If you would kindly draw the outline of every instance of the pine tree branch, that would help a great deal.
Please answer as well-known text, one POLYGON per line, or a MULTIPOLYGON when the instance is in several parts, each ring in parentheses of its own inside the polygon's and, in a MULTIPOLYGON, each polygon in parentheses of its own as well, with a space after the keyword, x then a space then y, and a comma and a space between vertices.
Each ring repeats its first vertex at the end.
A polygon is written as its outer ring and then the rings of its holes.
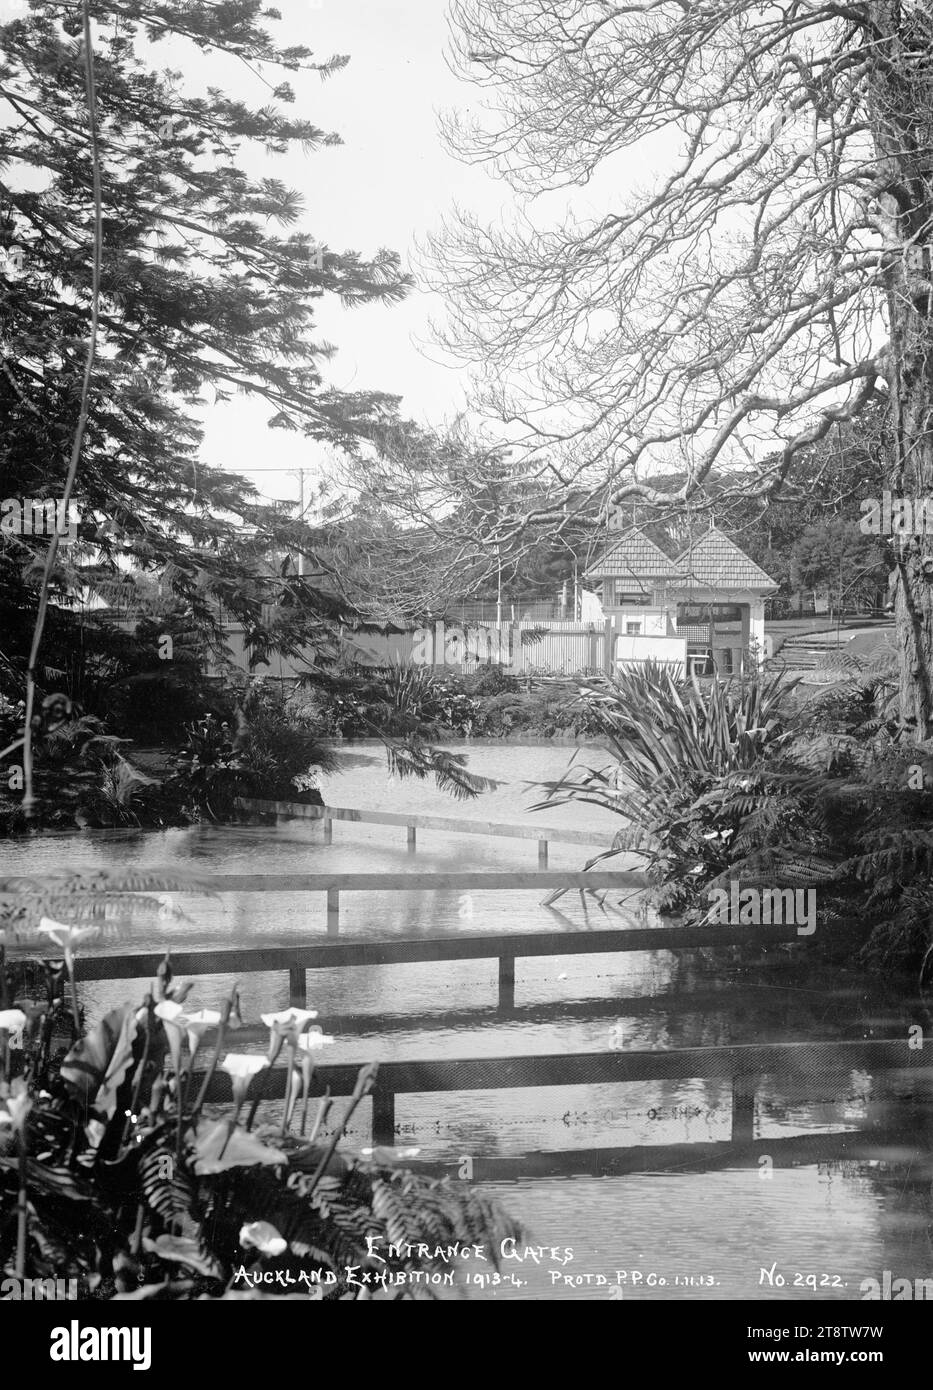
MULTIPOLYGON (((88 0, 82 0, 82 15, 86 93, 90 149, 93 173, 94 222, 90 334, 82 384, 78 418, 72 443, 70 460, 62 497, 62 508, 66 516, 72 497, 88 419, 90 383, 96 354, 102 253, 102 199, 100 162, 97 130, 95 77, 88 0)), ((60 541, 58 528, 53 528, 41 576, 38 606, 27 671, 23 751, 24 788, 23 813, 28 820, 36 807, 33 787, 32 724, 35 701, 36 673, 50 596, 51 580, 60 541)))

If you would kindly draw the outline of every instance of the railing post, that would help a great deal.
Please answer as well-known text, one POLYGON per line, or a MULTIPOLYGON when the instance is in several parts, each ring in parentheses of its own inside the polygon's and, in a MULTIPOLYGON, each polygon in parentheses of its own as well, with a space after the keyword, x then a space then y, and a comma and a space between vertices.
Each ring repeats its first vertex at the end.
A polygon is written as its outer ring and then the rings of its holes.
POLYGON ((324 827, 323 842, 326 844, 331 844, 333 839, 333 820, 328 810, 325 809, 324 818, 324 827))
POLYGON ((515 955, 503 953, 499 956, 498 969, 498 1008, 501 1013, 514 1011, 515 997, 515 955))
POLYGON ((372 1137, 374 1145, 393 1145, 395 1132, 395 1093, 377 1081, 376 1085, 372 1093, 372 1137))
POLYGON ((410 854, 416 851, 416 828, 414 824, 409 824, 407 828, 407 849, 410 854))
POLYGON ((327 930, 328 934, 337 934, 339 931, 339 890, 335 888, 329 888, 327 891, 327 930))
POLYGON ((733 1076, 732 1089, 732 1129, 731 1138, 733 1143, 751 1143, 754 1137, 755 1099, 758 1077, 753 1075, 742 1074, 733 1076))
POLYGON ((289 1002, 291 1007, 304 1008, 307 1002, 306 987, 306 968, 297 964, 289 968, 289 1002))
POLYGON ((547 839, 538 839, 538 865, 539 869, 546 869, 548 866, 548 843, 547 839))

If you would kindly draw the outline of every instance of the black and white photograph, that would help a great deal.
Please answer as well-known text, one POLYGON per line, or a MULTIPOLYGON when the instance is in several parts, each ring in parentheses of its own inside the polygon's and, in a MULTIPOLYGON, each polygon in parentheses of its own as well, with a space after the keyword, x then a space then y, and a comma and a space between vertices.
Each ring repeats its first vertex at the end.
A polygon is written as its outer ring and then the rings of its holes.
POLYGON ((215 1303, 189 1364, 235 1371, 243 1347, 333 1326, 318 1303, 604 1303, 634 1336, 713 1331, 726 1364, 893 1365, 922 1323, 883 1304, 933 1301, 933 6, 929 0, 0 0, 0 1304, 0 1346, 50 1376, 111 1369, 164 1375, 194 1325, 179 1305, 215 1303))

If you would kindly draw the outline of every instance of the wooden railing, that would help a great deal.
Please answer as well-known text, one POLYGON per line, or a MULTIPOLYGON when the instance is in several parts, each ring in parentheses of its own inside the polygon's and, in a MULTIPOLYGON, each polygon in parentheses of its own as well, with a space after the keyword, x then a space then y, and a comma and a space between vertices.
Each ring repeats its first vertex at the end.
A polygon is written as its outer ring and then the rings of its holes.
MULTIPOLYGON (((620 952, 696 949, 710 947, 786 942, 798 939, 795 926, 734 929, 733 927, 696 927, 609 929, 575 932, 557 930, 531 933, 460 934, 448 937, 340 940, 288 946, 276 945, 218 950, 171 951, 172 968, 176 975, 232 974, 288 971, 291 1003, 301 1008, 306 1000, 306 970, 332 967, 409 964, 474 959, 498 959, 498 1006, 505 1013, 514 1007, 515 961, 522 958, 620 952)), ((88 953, 81 956, 79 978, 85 980, 144 978, 154 975, 165 953, 158 952, 97 955, 88 953)))
MULTIPOLYGON (((478 892, 551 891, 613 889, 642 890, 647 882, 643 874, 632 871, 555 871, 549 870, 461 871, 453 870, 420 872, 328 872, 257 874, 212 874, 201 877, 186 875, 191 880, 176 890, 180 893, 318 892, 326 894, 326 924, 328 935, 338 934, 340 919, 340 894, 350 892, 395 892, 452 890, 478 892)), ((169 866, 150 866, 145 871, 148 876, 166 881, 179 880, 178 871, 169 866)), ((18 900, 8 892, 0 895, 0 903, 18 900)), ((80 887, 70 891, 80 894, 80 887)))
MULTIPOLYGON (((658 1050, 575 1053, 380 1063, 373 1096, 372 1129, 374 1144, 393 1143, 396 1096, 405 1094, 611 1084, 661 1080, 721 1079, 732 1082, 732 1143, 747 1143, 753 1140, 755 1097, 763 1076, 776 1073, 807 1077, 847 1074, 852 1071, 904 1070, 933 1077, 930 1053, 911 1050, 906 1036, 892 1041, 808 1042, 658 1050)), ((316 1066, 312 1086, 315 1095, 329 1088, 334 1096, 351 1094, 360 1068, 356 1063, 316 1066)), ((276 1067, 257 1076, 254 1093, 269 1099, 284 1099, 286 1067, 276 1067)), ((231 1099, 230 1078, 215 1072, 207 1092, 207 1101, 220 1102, 231 1099)))
POLYGON ((611 833, 542 825, 534 826, 457 818, 373 811, 354 808, 322 806, 282 801, 269 801, 250 798, 237 798, 236 808, 260 813, 323 821, 324 843, 332 843, 334 821, 406 827, 408 852, 414 852, 417 846, 417 830, 422 829, 448 833, 537 840, 539 868, 547 868, 549 842, 610 848, 614 837, 611 833))

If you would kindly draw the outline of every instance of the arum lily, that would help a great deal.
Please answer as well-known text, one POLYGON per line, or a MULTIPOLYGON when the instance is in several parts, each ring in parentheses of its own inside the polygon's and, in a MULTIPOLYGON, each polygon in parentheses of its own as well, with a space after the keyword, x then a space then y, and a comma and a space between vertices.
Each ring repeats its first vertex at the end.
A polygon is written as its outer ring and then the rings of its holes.
POLYGON ((279 1028, 284 1029, 294 1027, 300 1031, 309 1022, 318 1017, 318 1011, 302 1009, 291 1006, 288 1010, 260 1015, 262 1022, 271 1029, 279 1028))
MULTIPOLYGON (((333 1100, 328 1086, 320 1101, 313 1128, 308 1140, 309 1145, 313 1144, 319 1132, 326 1121, 333 1105, 333 1100)), ((307 1107, 307 1098, 306 1096, 300 1133, 304 1136, 307 1107)))
POLYGON ((13 1008, 5 1010, 0 1010, 0 1030, 9 1033, 8 1045, 12 1048, 22 1048, 22 1031, 27 1022, 27 1016, 21 1009, 13 1008))
POLYGON ((72 970, 74 959, 74 948, 83 941, 97 936, 100 931, 99 925, 80 927, 56 922, 43 916, 40 920, 37 930, 51 938, 62 948, 67 966, 72 970))
POLYGON ((177 1020, 186 1028, 188 1047, 193 1061, 199 1047, 203 1034, 210 1029, 219 1026, 222 1017, 217 1010, 203 1009, 197 1011, 185 1013, 182 1019, 177 1020))
MULTIPOLYGON (((227 1144, 233 1136, 240 1111, 244 1103, 252 1078, 271 1064, 268 1059, 249 1054, 240 1054, 228 1053, 221 1064, 222 1069, 231 1077, 234 1105, 234 1113, 228 1127, 227 1144)), ((259 1101, 257 1097, 254 1101, 247 1129, 251 1126, 259 1101)), ((226 1143, 220 1154, 221 1160, 226 1147, 226 1143)))
POLYGON ((180 1087, 181 1061, 181 1041, 184 1034, 184 1018, 182 1006, 170 1000, 164 1000, 155 1006, 154 1013, 166 1026, 166 1033, 177 1083, 180 1087))
POLYGON ((29 1095, 27 1086, 22 1078, 16 1078, 10 1087, 2 1088, 7 1092, 3 1099, 7 1110, 0 1110, 0 1125, 10 1125, 17 1134, 22 1135, 26 1119, 33 1103, 29 1095))
POLYGON ((334 1038, 323 1034, 320 1028, 312 1028, 295 1038, 289 1039, 289 1074, 283 1123, 283 1134, 290 1123, 293 1109, 298 1096, 293 1090, 291 1069, 295 1064, 297 1048, 305 1055, 299 1057, 296 1072, 300 1069, 303 1086, 303 1104, 301 1130, 303 1135, 306 1121, 311 1077, 313 1070, 312 1056, 317 1051, 334 1042, 334 1038))
POLYGON ((156 1015, 165 1021, 172 1022, 176 1022, 184 1012, 182 1005, 171 1000, 166 999, 157 1004, 155 1008, 156 1015))
POLYGON ((89 1145, 93 1149, 97 1149, 106 1131, 106 1127, 103 1122, 92 1118, 85 1127, 85 1132, 89 1145))
POLYGON ((155 1006, 154 1013, 163 1022, 171 1056, 175 1080, 176 1120, 176 1161, 181 1162, 183 1146, 183 1098, 181 1053, 185 1022, 184 1012, 180 1004, 166 998, 155 1006))
POLYGON ((268 1059, 270 1066, 275 1063, 283 1042, 288 1044, 291 1064, 300 1034, 304 1032, 311 1020, 317 1017, 317 1011, 291 1007, 287 1010, 261 1015, 261 1019, 270 1029, 270 1039, 268 1059))
POLYGON ((292 1008, 286 1011, 261 1016, 271 1029, 269 1060, 270 1066, 274 1064, 283 1041, 287 1047, 287 1066, 285 1099, 281 1132, 283 1138, 289 1127, 297 1098, 295 1076, 300 1074, 303 1078, 305 1099, 305 1113, 311 1070, 309 1057, 302 1057, 300 1067, 296 1066, 297 1050, 304 1040, 311 1019, 317 1017, 317 1011, 292 1008))
MULTIPOLYGON (((302 1114, 300 1132, 303 1137, 305 1133, 310 1093, 310 1085, 314 1070, 314 1062, 311 1054, 307 1053, 297 1059, 296 1071, 300 1072, 302 1080, 302 1114)), ((289 1125, 291 1121, 290 1111, 286 1117, 289 1125)), ((297 1092, 294 1099, 297 1100, 297 1092)))
POLYGON ((268 1063, 266 1058, 250 1054, 228 1053, 221 1064, 221 1068, 231 1077, 234 1103, 238 1112, 244 1101, 252 1078, 259 1072, 267 1067, 268 1063))
POLYGON ((76 1032, 80 1035, 81 1029, 77 1003, 74 970, 74 949, 80 942, 97 936, 101 930, 99 926, 79 927, 60 923, 42 916, 37 931, 47 935, 62 948, 71 989, 73 1018, 76 1032))
POLYGON ((287 1248, 287 1242, 272 1224, 264 1221, 256 1221, 242 1225, 238 1238, 240 1245, 245 1248, 254 1247, 263 1254, 275 1257, 281 1255, 287 1248))
POLYGON ((221 1023, 221 1015, 217 1010, 203 1009, 195 1011, 188 1012, 176 1017, 175 1024, 185 1028, 191 1061, 189 1083, 189 1090, 193 1077, 193 1068, 195 1058, 200 1046, 203 1034, 211 1028, 219 1027, 221 1023))

